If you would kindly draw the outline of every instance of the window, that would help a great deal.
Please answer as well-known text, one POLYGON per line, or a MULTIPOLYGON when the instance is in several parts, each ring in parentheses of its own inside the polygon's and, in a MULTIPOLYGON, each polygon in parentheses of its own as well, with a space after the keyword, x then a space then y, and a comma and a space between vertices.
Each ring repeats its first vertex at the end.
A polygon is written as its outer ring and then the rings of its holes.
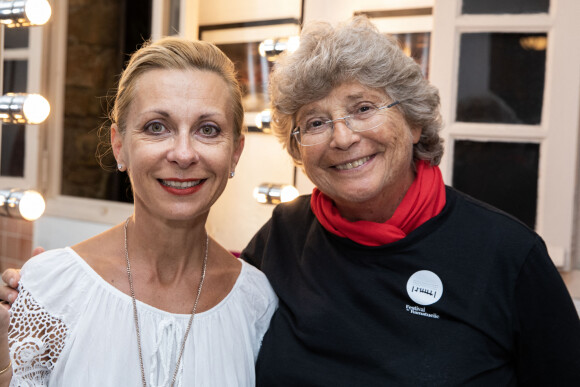
POLYGON ((114 159, 110 154, 102 160, 102 167, 95 154, 95 150, 103 148, 99 144, 108 138, 98 139, 99 129, 104 123, 108 105, 107 99, 129 55, 150 36, 150 8, 143 6, 140 1, 127 0, 125 1, 109 1, 109 7, 103 7, 100 3, 90 2, 69 7, 67 46, 67 58, 65 78, 61 194, 69 196, 125 202, 132 202, 132 197, 126 175, 116 171, 114 159))
POLYGON ((462 33, 460 39, 456 121, 467 122, 498 123, 536 125, 541 123, 544 92, 546 61, 547 33, 515 33, 481 32, 479 33, 462 33))
POLYGON ((515 216, 533 228, 544 238, 554 262, 562 269, 572 266, 574 196, 577 171, 578 122, 580 101, 578 89, 568 85, 579 83, 580 49, 574 39, 577 33, 575 17, 580 11, 580 2, 564 0, 558 2, 558 7, 550 7, 549 0, 523 1, 489 1, 452 0, 436 3, 434 27, 437 32, 432 41, 431 80, 441 91, 442 111, 445 126, 442 133, 447 149, 441 167, 446 182, 515 216))
MULTIPOLYGON (((2 124, 1 144, 0 155, 0 176, 7 177, 19 177, 24 178, 24 167, 26 144, 26 125, 6 124, 2 124)), ((4 59, 3 68, 3 72, 2 95, 11 92, 27 92, 28 59, 4 59)), ((28 45, 27 39, 29 34, 21 32, 28 31, 27 29, 18 29, 11 33, 6 33, 5 48, 8 52, 7 58, 18 56, 14 53, 17 49, 7 50, 6 47, 25 44, 25 50, 28 45), (23 41, 18 42, 15 38, 22 38, 23 41)))
POLYGON ((534 230, 536 224, 538 184, 538 172, 540 153, 540 145, 535 143, 483 141, 458 140, 454 141, 453 165, 453 175, 452 186, 459 190, 507 212, 518 218, 534 230))
POLYGON ((484 1, 478 0, 463 0, 462 5, 462 14, 518 14, 541 13, 547 13, 550 5, 550 0, 511 0, 507 1, 503 0, 488 0, 484 1))

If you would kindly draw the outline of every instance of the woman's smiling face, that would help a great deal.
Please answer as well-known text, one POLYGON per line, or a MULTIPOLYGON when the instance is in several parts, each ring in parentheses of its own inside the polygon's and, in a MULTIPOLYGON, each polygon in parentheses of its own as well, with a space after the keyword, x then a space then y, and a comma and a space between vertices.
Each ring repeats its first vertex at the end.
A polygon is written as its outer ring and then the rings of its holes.
POLYGON ((209 71, 156 69, 145 72, 137 80, 127 118, 125 132, 121 134, 117 125, 112 125, 111 138, 115 155, 118 162, 125 165, 131 181, 135 202, 135 212, 144 211, 158 217, 184 220, 201 215, 206 216, 210 208, 222 193, 225 188, 230 172, 234 170, 244 145, 244 136, 237 138, 234 133, 233 114, 230 107, 231 98, 225 81, 217 74, 209 71))
MULTIPOLYGON (((320 190, 333 199, 343 216, 353 219, 361 218, 355 214, 345 214, 341 209, 365 206, 372 203, 374 208, 388 206, 401 199, 392 197, 404 193, 414 178, 412 162, 413 156, 413 144, 418 142, 421 132, 419 128, 410 128, 399 109, 395 107, 378 112, 384 122, 374 129, 362 132, 352 132, 343 121, 334 121, 334 133, 327 142, 317 145, 300 147, 301 157, 306 174, 320 190)), ((357 82, 342 84, 336 87, 324 98, 301 107, 297 114, 297 122, 305 122, 310 116, 326 120, 334 119, 351 114, 364 105, 383 106, 393 102, 383 91, 366 87, 357 82)))

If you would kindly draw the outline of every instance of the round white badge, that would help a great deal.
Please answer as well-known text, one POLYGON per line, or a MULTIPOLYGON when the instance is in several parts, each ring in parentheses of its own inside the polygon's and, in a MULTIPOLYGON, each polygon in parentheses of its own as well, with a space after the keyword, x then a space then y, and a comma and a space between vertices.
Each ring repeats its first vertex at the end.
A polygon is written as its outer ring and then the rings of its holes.
POLYGON ((443 285, 441 279, 433 272, 426 270, 422 270, 413 274, 409 279, 407 283, 407 291, 410 298, 419 305, 430 305, 436 303, 441 297, 443 293, 443 285))

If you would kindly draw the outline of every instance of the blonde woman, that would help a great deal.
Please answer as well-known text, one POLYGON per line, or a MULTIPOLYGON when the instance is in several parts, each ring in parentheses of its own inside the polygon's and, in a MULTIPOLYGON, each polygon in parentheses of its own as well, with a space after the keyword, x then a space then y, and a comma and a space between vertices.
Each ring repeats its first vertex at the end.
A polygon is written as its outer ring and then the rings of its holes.
POLYGON ((128 173, 134 196, 134 213, 124 222, 95 237, 70 247, 46 252, 31 259, 22 269, 19 295, 11 309, 10 350, 14 385, 119 386, 184 386, 203 385, 226 386, 251 386, 255 384, 254 365, 262 339, 277 304, 277 299, 265 276, 252 266, 237 259, 206 234, 205 223, 210 210, 232 176, 244 146, 242 130, 243 111, 240 92, 231 61, 214 45, 177 38, 166 38, 142 48, 133 55, 120 79, 111 116, 110 139, 118 169, 128 173))

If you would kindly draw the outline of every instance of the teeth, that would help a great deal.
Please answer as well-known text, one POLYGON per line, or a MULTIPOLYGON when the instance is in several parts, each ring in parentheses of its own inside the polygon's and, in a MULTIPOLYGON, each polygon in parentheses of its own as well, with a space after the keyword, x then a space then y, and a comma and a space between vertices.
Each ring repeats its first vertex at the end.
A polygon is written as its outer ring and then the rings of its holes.
POLYGON ((360 166, 367 162, 371 158, 369 157, 365 157, 358 160, 351 162, 339 165, 336 166, 337 169, 342 170, 347 170, 355 168, 360 166))
POLYGON ((185 189, 190 188, 197 185, 201 183, 201 180, 191 181, 181 182, 175 181, 161 180, 161 183, 166 186, 177 189, 185 189))

